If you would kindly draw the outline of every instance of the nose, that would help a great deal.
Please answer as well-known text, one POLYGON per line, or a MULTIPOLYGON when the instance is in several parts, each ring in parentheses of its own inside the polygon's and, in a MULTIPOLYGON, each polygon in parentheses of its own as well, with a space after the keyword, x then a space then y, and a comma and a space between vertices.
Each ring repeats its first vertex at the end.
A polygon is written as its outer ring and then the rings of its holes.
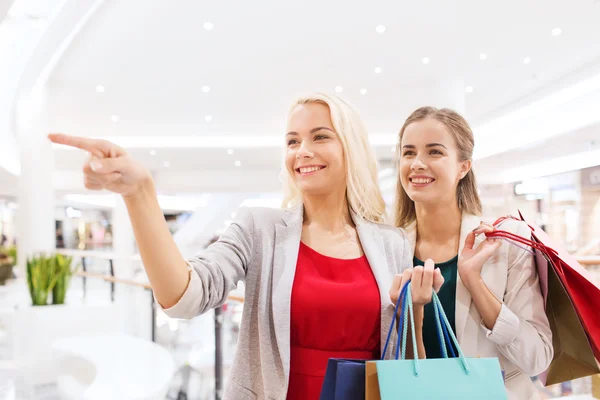
POLYGON ((414 171, 422 171, 427 169, 427 167, 422 161, 419 157, 415 157, 415 158, 412 164, 411 165, 411 169, 414 171))
POLYGON ((297 159, 308 158, 313 158, 314 154, 309 147, 309 145, 307 141, 303 141, 298 149, 296 156, 297 159))

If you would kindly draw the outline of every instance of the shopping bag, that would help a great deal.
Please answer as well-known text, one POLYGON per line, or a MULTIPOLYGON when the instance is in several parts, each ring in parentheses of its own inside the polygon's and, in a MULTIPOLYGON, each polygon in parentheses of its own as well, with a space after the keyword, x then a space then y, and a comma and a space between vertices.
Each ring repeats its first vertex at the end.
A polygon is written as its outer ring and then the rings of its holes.
MULTIPOLYGON (((531 238, 523 238, 509 232, 498 229, 486 236, 506 239, 515 244, 529 246, 535 253, 535 261, 540 283, 540 287, 544 298, 546 310, 553 336, 554 357, 548 369, 539 376, 541 382, 545 385, 555 384, 599 373, 600 369, 595 357, 597 352, 594 348, 591 338, 584 324, 583 315, 589 315, 591 310, 588 305, 596 303, 596 307, 600 306, 600 298, 588 298, 583 306, 585 313, 581 315, 568 287, 569 279, 574 280, 573 276, 579 276, 576 282, 588 281, 587 291, 594 288, 598 289, 597 284, 593 284, 593 278, 571 257, 565 251, 558 251, 547 235, 537 226, 529 224, 532 234, 531 238)), ((494 223, 495 228, 499 228, 507 217, 503 217, 494 223)), ((593 330, 600 315, 596 315, 596 321, 590 321, 593 330)), ((526 222, 520 213, 520 220, 526 222)))
POLYGON ((436 359, 418 359, 412 304, 411 285, 409 281, 404 297, 400 323, 402 334, 398 339, 398 345, 397 350, 402 349, 401 358, 398 360, 398 350, 395 360, 383 360, 375 362, 378 378, 379 390, 382 400, 395 400, 401 398, 411 399, 450 400, 459 400, 481 399, 492 400, 507 399, 507 395, 498 358, 466 358, 460 347, 435 291, 432 296, 436 317, 438 337, 444 358, 436 359), (409 319, 411 326, 413 352, 416 357, 412 360, 406 360, 406 343, 409 319), (450 343, 450 336, 458 351, 458 358, 448 358, 448 347, 450 343))
MULTIPOLYGON (((377 378, 375 372, 375 383, 373 383, 372 371, 370 368, 371 376, 371 380, 368 379, 366 364, 371 362, 366 360, 336 359, 331 358, 328 362, 325 376, 319 400, 333 400, 374 399, 379 400, 379 397, 372 397, 366 390, 372 390, 377 387, 377 378)), ((392 319, 382 354, 382 359, 384 358, 390 343, 396 318, 392 319)), ((397 315, 397 311, 401 300, 407 289, 406 285, 402 290, 394 308, 394 315, 397 315)))
POLYGON ((364 383, 365 371, 365 360, 360 360, 338 359, 333 358, 329 359, 323 384, 319 400, 365 400, 365 387, 364 383))

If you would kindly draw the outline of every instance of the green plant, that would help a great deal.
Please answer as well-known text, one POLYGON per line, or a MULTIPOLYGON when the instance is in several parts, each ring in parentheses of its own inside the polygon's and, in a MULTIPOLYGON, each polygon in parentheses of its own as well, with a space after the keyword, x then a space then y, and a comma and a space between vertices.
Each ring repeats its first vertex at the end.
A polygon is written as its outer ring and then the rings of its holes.
POLYGON ((59 254, 55 254, 55 273, 57 277, 56 283, 52 291, 52 304, 64 304, 67 290, 72 276, 74 271, 71 268, 72 261, 72 257, 59 254))
POLYGON ((49 293, 52 291, 56 283, 58 277, 55 273, 55 266, 56 262, 54 256, 47 256, 44 254, 40 254, 27 259, 27 278, 29 290, 33 305, 39 306, 42 305, 47 305, 49 293))
POLYGON ((52 304, 64 304, 66 294, 70 280, 74 272, 71 268, 72 258, 61 254, 53 254, 48 256, 44 254, 40 254, 27 260, 27 277, 28 285, 33 305, 48 305, 48 295, 52 292, 52 304))

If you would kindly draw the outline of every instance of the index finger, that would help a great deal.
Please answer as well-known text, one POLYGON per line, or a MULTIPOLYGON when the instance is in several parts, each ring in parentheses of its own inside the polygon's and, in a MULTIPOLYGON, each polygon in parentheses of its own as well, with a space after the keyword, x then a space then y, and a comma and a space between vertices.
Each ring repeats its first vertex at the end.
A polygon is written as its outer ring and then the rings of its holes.
POLYGON ((109 143, 105 141, 96 139, 74 136, 58 133, 52 133, 47 136, 54 143, 74 147, 88 152, 98 157, 103 158, 110 155, 111 151, 109 143))

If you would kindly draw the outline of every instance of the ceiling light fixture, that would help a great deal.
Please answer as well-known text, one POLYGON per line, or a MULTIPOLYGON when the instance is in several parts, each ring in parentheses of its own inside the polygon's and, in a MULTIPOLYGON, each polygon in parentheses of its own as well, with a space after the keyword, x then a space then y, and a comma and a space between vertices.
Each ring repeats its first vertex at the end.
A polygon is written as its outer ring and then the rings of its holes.
POLYGON ((212 116, 208 115, 206 116, 205 117, 205 121, 207 122, 211 122, 213 118, 212 116))
POLYGON ((228 155, 232 155, 234 152, 234 150, 232 149, 228 149, 227 151, 228 155))
POLYGON ((97 85, 99 86, 96 86, 96 91, 99 93, 104 93, 105 91, 105 87, 101 85, 97 85))
POLYGON ((163 163, 164 167, 168 168, 170 166, 170 162, 168 161, 166 161, 163 163))
POLYGON ((557 36, 561 35, 562 31, 560 28, 554 28, 553 30, 552 28, 551 34, 552 32, 552 36, 557 36))
POLYGON ((422 57, 422 63, 426 65, 429 64, 430 60, 428 57, 424 57, 423 59, 422 57))
POLYGON ((119 116, 115 115, 112 115, 110 118, 112 122, 119 122, 119 118, 120 120, 119 116))
POLYGON ((209 86, 202 86, 202 89, 201 87, 202 92, 207 93, 209 93, 211 89, 209 86))
POLYGON ((154 149, 153 149, 149 151, 149 153, 151 156, 155 156, 157 153, 158 152, 154 149))
POLYGON ((386 30, 386 26, 384 25, 378 25, 376 28, 376 32, 381 34, 385 33, 386 30))
POLYGON ((482 61, 487 59, 487 54, 485 53, 481 53, 479 57, 482 61))
POLYGON ((526 64, 530 64, 531 60, 531 58, 530 57, 526 57, 523 59, 523 63, 526 64))
POLYGON ((212 30, 214 28, 214 24, 211 22, 206 22, 203 24, 203 28, 208 31, 212 30))
POLYGON ((465 88, 465 92, 468 93, 472 93, 473 91, 473 86, 466 86, 465 88))
POLYGON ((374 73, 376 74, 380 74, 382 73, 382 69, 381 67, 377 67, 374 69, 374 73))
POLYGON ((366 95, 367 93, 367 89, 363 88, 360 90, 360 92, 362 95, 366 95))
POLYGON ((241 165, 241 161, 238 160, 234 162, 234 164, 236 167, 240 167, 241 165))

